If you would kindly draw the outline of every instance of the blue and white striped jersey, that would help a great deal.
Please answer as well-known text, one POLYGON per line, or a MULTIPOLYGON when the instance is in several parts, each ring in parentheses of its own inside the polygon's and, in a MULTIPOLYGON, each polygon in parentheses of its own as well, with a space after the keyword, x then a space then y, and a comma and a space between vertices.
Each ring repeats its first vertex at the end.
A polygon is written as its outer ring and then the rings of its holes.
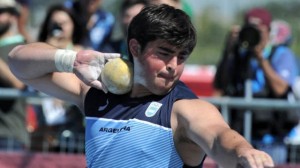
POLYGON ((100 90, 91 88, 87 94, 85 101, 86 129, 86 152, 87 166, 90 168, 97 168, 101 167, 106 168, 133 167, 142 168, 153 167, 166 168, 178 168, 184 165, 174 146, 172 128, 171 130, 170 120, 173 104, 176 100, 183 99, 195 99, 198 97, 190 91, 183 82, 179 82, 167 95, 162 96, 152 95, 139 98, 130 98, 129 95, 115 95, 110 93, 106 94, 100 90))

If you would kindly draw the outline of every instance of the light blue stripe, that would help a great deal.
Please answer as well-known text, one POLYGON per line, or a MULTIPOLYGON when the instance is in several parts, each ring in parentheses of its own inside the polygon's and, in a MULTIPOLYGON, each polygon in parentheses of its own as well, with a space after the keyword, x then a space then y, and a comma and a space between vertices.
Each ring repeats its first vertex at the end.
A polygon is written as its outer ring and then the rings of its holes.
POLYGON ((174 147, 172 130, 164 127, 147 122, 134 119, 126 122, 122 121, 122 122, 114 120, 106 120, 87 118, 87 125, 86 154, 87 162, 89 167, 114 167, 112 168, 125 167, 158 167, 162 168, 167 167, 182 167, 183 164, 174 147), (129 131, 124 130, 116 133, 106 132, 99 132, 101 127, 118 129, 125 126, 131 129, 129 131))

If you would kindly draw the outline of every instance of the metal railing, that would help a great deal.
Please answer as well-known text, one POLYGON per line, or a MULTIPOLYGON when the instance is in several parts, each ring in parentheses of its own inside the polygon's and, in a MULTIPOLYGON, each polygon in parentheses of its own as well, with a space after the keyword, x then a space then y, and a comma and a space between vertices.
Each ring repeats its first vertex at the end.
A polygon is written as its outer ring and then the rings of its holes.
POLYGON ((229 123, 230 123, 230 117, 231 113, 230 109, 238 109, 245 110, 244 117, 244 128, 243 135, 250 143, 252 138, 251 134, 252 126, 252 111, 255 110, 283 110, 281 111, 288 110, 300 110, 300 101, 292 101, 275 99, 255 98, 250 99, 244 98, 222 97, 218 98, 206 97, 199 97, 215 105, 216 106, 220 107, 220 110, 225 120, 229 123))
MULTIPOLYGON (((251 134, 252 126, 252 110, 300 110, 300 101, 291 101, 275 99, 252 98, 250 99, 245 97, 245 98, 221 97, 217 98, 213 97, 198 97, 205 100, 211 103, 220 108, 220 110, 225 120, 230 124, 230 117, 231 113, 230 109, 235 108, 233 109, 238 109, 245 110, 244 117, 244 126, 243 135, 250 143, 252 138, 251 134)), ((28 102, 35 103, 39 103, 41 97, 47 97, 47 95, 39 93, 28 92, 24 92, 14 89, 0 88, 0 100, 3 99, 25 97, 28 102)))
MULTIPOLYGON (((67 153, 85 153, 85 137, 84 133, 79 132, 73 132, 67 129, 56 132, 45 130, 41 130, 37 132, 35 131, 29 135, 31 140, 28 149, 34 151, 46 153, 52 152, 67 153)), ((0 101, 2 100, 18 98, 25 99, 28 104, 33 105, 42 105, 43 98, 48 98, 51 97, 43 93, 34 91, 23 91, 15 89, 0 88, 0 101)), ((8 136, 7 147, 7 151, 14 150, 11 143, 13 143, 12 138, 10 139, 8 136)), ((41 127, 46 127, 45 125, 41 127)))

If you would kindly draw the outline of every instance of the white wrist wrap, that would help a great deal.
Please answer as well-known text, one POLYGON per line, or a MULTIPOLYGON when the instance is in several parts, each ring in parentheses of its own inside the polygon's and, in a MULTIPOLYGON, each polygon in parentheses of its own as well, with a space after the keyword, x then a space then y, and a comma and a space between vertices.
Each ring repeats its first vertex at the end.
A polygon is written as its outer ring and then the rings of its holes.
POLYGON ((77 52, 71 50, 59 49, 58 49, 55 54, 55 59, 54 57, 55 63, 55 65, 58 71, 63 72, 73 72, 74 62, 75 61, 77 52))

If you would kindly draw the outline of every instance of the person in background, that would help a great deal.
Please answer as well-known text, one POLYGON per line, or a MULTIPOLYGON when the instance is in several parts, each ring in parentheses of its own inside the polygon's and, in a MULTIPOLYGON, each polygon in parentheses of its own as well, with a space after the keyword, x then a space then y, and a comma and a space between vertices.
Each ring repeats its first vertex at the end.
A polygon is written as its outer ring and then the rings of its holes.
MULTIPOLYGON (((61 141, 60 140, 62 132, 66 130, 71 131, 73 135, 78 135, 83 134, 82 128, 83 126, 83 118, 81 113, 78 108, 68 103, 56 98, 51 97, 47 98, 43 98, 41 106, 41 110, 43 115, 39 115, 40 121, 40 128, 35 132, 36 138, 35 140, 38 140, 40 134, 42 138, 48 142, 50 150, 56 150, 59 144, 56 143, 61 141), (79 120, 74 121, 75 118, 79 120)), ((38 38, 38 42, 45 42, 53 46, 63 49, 78 51, 85 49, 80 43, 82 42, 83 34, 80 32, 79 25, 70 9, 66 8, 63 4, 54 4, 48 8, 44 22, 42 24, 38 38)), ((36 144, 36 149, 38 146, 36 144)))
POLYGON ((243 28, 234 28, 226 42, 226 44, 232 44, 230 47, 226 46, 224 50, 224 54, 220 62, 219 67, 222 66, 217 72, 215 80, 215 88, 220 91, 220 95, 239 96, 244 96, 244 81, 246 77, 253 78, 252 92, 255 97, 272 97, 276 98, 285 97, 289 90, 289 86, 293 84, 296 75, 295 70, 297 69, 295 63, 295 57, 293 53, 289 48, 282 46, 274 51, 272 47, 270 36, 272 16, 268 11, 262 8, 255 8, 246 12, 244 26, 243 28), (246 68, 244 73, 250 73, 251 76, 244 74, 239 74, 242 71, 236 71, 238 74, 232 75, 233 69, 238 70, 243 70, 240 68, 246 68), (251 35, 254 36, 259 36, 258 38, 248 39, 246 38, 251 35), (235 61, 239 61, 242 66, 238 66, 235 61), (257 43, 251 47, 252 44, 257 43), (246 72, 248 71, 255 71, 253 72, 246 72), (254 27, 252 30, 251 26, 254 27), (242 77, 243 79, 238 79, 242 77), (272 60, 268 59, 272 58, 272 60))
POLYGON ((79 21, 79 26, 81 32, 85 32, 84 39, 82 45, 87 48, 91 48, 98 51, 112 52, 113 50, 109 43, 115 22, 115 18, 112 13, 108 12, 101 8, 102 0, 68 0, 64 3, 66 7, 71 9, 75 15, 75 19, 79 21))
POLYGON ((127 44, 126 40, 128 28, 131 21, 133 17, 139 13, 143 8, 149 4, 148 1, 149 0, 123 0, 120 11, 121 29, 123 33, 123 37, 122 38, 111 42, 111 46, 114 48, 114 52, 119 53, 121 54, 123 58, 128 59, 129 59, 128 55, 127 44))
POLYGON ((58 47, 58 48, 67 49, 78 51, 83 49, 83 46, 79 43, 81 43, 84 35, 81 31, 80 33, 79 23, 76 20, 74 15, 71 10, 60 4, 56 4, 54 5, 49 7, 48 11, 46 15, 45 19, 42 24, 39 35, 38 36, 38 41, 43 42, 45 42, 51 45, 58 47))
MULTIPOLYGON (((26 89, 26 86, 12 74, 7 64, 8 58, 8 53, 16 46, 25 43, 25 39, 17 30, 17 24, 19 13, 16 7, 16 2, 13 0, 1 0, 0 3, 0 88, 8 88, 22 90, 22 91, 26 89)), ((30 144, 29 134, 26 128, 26 103, 24 99, 20 98, 11 98, 7 99, 1 99, 0 102, 0 150, 24 150, 28 148, 30 144)))
POLYGON ((86 153, 87 167, 170 167, 174 168, 189 167, 202 167, 206 154, 224 168, 241 167, 249 168, 268 167, 275 167, 272 158, 267 154, 254 148, 240 135, 229 127, 218 110, 211 104, 198 98, 180 79, 186 61, 196 45, 196 32, 188 15, 179 9, 164 4, 157 6, 147 6, 133 18, 129 26, 127 41, 130 56, 133 61, 133 85, 129 93, 118 95, 107 91, 99 79, 104 63, 111 59, 119 58, 120 54, 99 52, 90 50, 76 52, 68 50, 59 49, 44 43, 33 43, 16 47, 10 53, 10 67, 16 76, 24 82, 50 95, 72 102, 82 109, 86 116, 86 153))
MULTIPOLYGON (((272 45, 277 46, 282 46, 291 47, 293 40, 292 35, 292 31, 289 23, 283 20, 277 20, 279 19, 272 21, 271 26, 271 39, 272 45)), ((299 132, 300 128, 300 122, 299 110, 294 111, 294 109, 287 114, 285 114, 290 120, 294 121, 295 120, 299 122, 294 122, 293 124, 294 126, 284 138, 284 142, 287 144, 298 144, 299 142, 300 136, 299 132)), ((300 98, 300 77, 299 70, 300 64, 298 63, 299 59, 298 57, 297 59, 298 71, 298 75, 292 87, 293 97, 289 97, 289 101, 298 101, 300 98)))
MULTIPOLYGON (((271 26, 271 42, 273 46, 280 46, 282 45, 290 48, 292 44, 293 40, 292 35, 292 31, 289 23, 283 20, 281 20, 277 19, 277 20, 272 21, 271 26)), ((296 80, 292 86, 292 91, 294 94, 294 98, 292 98, 297 100, 300 99, 300 58, 296 56, 296 60, 298 71, 296 80)))
POLYGON ((274 46, 278 46, 282 45, 284 46, 291 47, 292 41, 292 31, 289 23, 283 20, 280 20, 276 19, 278 20, 273 20, 271 23, 271 27, 270 38, 271 44, 274 46))
POLYGON ((32 42, 34 41, 32 35, 28 32, 27 25, 29 21, 30 17, 30 8, 31 0, 17 0, 15 1, 19 4, 17 6, 19 9, 20 14, 18 20, 18 29, 20 33, 26 40, 26 42, 32 42))
MULTIPOLYGON (((234 26, 226 39, 222 58, 217 67, 217 71, 215 77, 214 86, 217 93, 214 95, 237 97, 251 97, 260 98, 287 99, 291 91, 291 87, 294 83, 297 75, 297 68, 295 56, 291 49, 282 45, 276 46, 272 44, 272 39, 270 35, 272 29, 271 25, 272 19, 271 13, 267 10, 263 8, 252 8, 245 13, 244 18, 244 22, 242 26, 234 26), (251 93, 251 95, 246 95, 246 93, 251 93)), ((283 138, 291 127, 287 125, 286 113, 279 111, 263 111, 253 110, 252 131, 252 142, 264 143, 264 139, 271 139, 266 137, 271 137, 272 141, 282 143, 283 138)), ((233 109, 230 121, 231 127, 241 133, 243 130, 243 111, 233 109)), ((285 158, 281 157, 279 163, 285 158)))

